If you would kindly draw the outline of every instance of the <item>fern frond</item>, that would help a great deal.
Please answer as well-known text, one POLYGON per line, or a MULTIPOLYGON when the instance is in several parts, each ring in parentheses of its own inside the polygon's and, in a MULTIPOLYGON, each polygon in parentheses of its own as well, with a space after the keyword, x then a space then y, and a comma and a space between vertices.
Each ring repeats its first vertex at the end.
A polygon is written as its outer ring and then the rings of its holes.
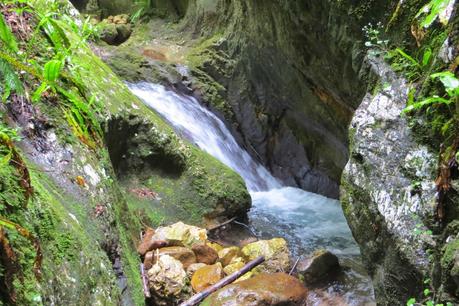
POLYGON ((0 12, 0 37, 1 41, 3 41, 9 50, 13 52, 18 52, 18 45, 15 37, 6 23, 4 18, 2 14, 0 12))
POLYGON ((4 88, 2 88, 3 94, 3 100, 7 99, 12 89, 15 92, 20 95, 24 94, 24 88, 21 81, 18 76, 11 64, 4 59, 0 58, 0 79, 2 79, 4 88))

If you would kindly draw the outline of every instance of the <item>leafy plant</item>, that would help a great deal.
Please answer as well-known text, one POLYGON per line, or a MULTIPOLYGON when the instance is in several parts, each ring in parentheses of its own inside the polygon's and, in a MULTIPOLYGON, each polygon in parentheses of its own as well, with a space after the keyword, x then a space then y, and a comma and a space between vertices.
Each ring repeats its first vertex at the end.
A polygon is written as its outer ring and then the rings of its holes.
POLYGON ((429 77, 434 80, 438 78, 443 85, 445 89, 446 93, 446 97, 441 97, 437 95, 431 96, 424 99, 418 102, 411 103, 405 108, 403 112, 405 113, 420 109, 433 104, 441 104, 448 105, 454 103, 456 103, 459 97, 459 81, 452 72, 448 71, 443 72, 435 73, 429 77))
MULTIPOLYGON (((22 83, 19 78, 14 68, 8 60, 5 59, 9 56, 0 56, 0 78, 3 82, 4 85, 2 89, 2 100, 5 101, 10 95, 12 90, 20 95, 24 94, 24 89, 22 83)), ((5 46, 5 47, 9 52, 16 53, 19 51, 17 42, 15 37, 6 23, 4 17, 0 12, 0 40, 5 46)))
MULTIPOLYGON (((416 15, 415 18, 419 18, 421 16, 425 15, 420 21, 420 26, 426 28, 430 27, 435 20, 443 15, 447 9, 450 3, 455 1, 449 0, 432 0, 422 7, 416 15)), ((445 23, 444 19, 439 22, 445 23)))
POLYGON ((137 6, 137 10, 132 14, 131 19, 132 22, 137 22, 141 18, 149 13, 152 7, 152 3, 151 0, 136 0, 135 3, 136 8, 137 6))

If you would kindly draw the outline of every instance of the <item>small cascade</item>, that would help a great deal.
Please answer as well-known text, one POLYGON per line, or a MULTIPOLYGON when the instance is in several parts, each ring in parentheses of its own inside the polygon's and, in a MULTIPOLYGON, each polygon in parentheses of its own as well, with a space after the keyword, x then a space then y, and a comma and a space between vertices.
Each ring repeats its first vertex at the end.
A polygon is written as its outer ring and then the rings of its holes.
POLYGON ((277 179, 272 176, 266 168, 252 158, 237 142, 223 122, 215 115, 200 104, 194 97, 177 94, 161 85, 141 82, 134 84, 128 83, 130 90, 171 124, 179 134, 241 175, 245 182, 252 198, 253 206, 249 214, 250 225, 259 236, 268 239, 274 237, 283 237, 288 240, 293 257, 304 256, 319 248, 327 248, 339 256, 342 261, 353 267, 345 273, 345 284, 331 284, 329 290, 347 299, 348 305, 361 305, 373 301, 372 289, 368 277, 362 273, 355 271, 363 271, 360 261, 360 253, 345 219, 339 202, 325 197, 296 188, 283 186, 277 179))

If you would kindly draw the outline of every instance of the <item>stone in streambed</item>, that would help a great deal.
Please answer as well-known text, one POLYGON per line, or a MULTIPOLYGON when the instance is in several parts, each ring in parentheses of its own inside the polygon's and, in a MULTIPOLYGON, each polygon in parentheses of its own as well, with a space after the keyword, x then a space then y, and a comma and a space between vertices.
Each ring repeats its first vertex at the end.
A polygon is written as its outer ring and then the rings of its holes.
POLYGON ((137 248, 137 253, 138 251, 139 255, 144 256, 147 252, 151 250, 150 247, 151 238, 152 238, 155 232, 154 229, 150 228, 147 228, 141 242, 137 248))
MULTIPOLYGON (((196 257, 192 250, 189 249, 184 247, 173 246, 171 247, 167 247, 159 249, 159 256, 169 255, 182 263, 184 267, 184 269, 186 269, 192 264, 196 263, 196 257)), ((156 257, 155 260, 156 262, 156 257)))
POLYGON ((191 280, 191 278, 196 271, 203 267, 207 266, 206 264, 202 263, 193 263, 195 264, 191 264, 186 270, 187 275, 191 280))
POLYGON ((203 264, 211 265, 215 263, 218 259, 218 254, 214 249, 209 246, 205 244, 194 244, 192 248, 193 251, 196 256, 196 261, 200 263, 205 263, 203 264))
POLYGON ((148 271, 149 286, 155 305, 170 305, 175 303, 178 301, 182 301, 188 298, 191 291, 187 284, 187 276, 185 271, 181 262, 172 257, 167 255, 162 255, 154 266, 150 269, 148 271))
POLYGON ((174 246, 178 246, 191 247, 195 244, 204 243, 207 239, 207 231, 204 229, 198 227, 185 224, 183 222, 179 222, 172 225, 165 227, 159 227, 152 239, 163 241, 167 241, 168 245, 174 246))
POLYGON ((301 282, 297 279, 284 273, 275 273, 273 274, 260 274, 250 279, 231 284, 219 290, 211 295, 200 304, 202 306, 260 306, 303 305, 307 297, 307 290, 301 282))
POLYGON ((255 259, 260 256, 264 256, 265 262, 256 268, 255 267, 254 272, 266 272, 271 273, 285 271, 289 270, 290 262, 289 251, 285 239, 279 238, 275 238, 270 240, 261 240, 247 245, 243 247, 241 251, 244 258, 247 262, 255 259))
POLYGON ((324 279, 329 273, 339 271, 340 269, 339 261, 336 255, 326 250, 319 250, 314 252, 311 258, 304 259, 298 263, 297 268, 298 273, 303 276, 305 283, 312 284, 319 281, 324 279))
POLYGON ((218 254, 220 261, 224 267, 230 264, 233 259, 234 258, 239 256, 240 252, 240 248, 236 247, 237 246, 233 246, 231 247, 225 248, 219 251, 218 254))
POLYGON ((213 265, 207 265, 197 270, 193 275, 191 281, 191 285, 195 292, 200 292, 211 286, 215 284, 222 279, 223 275, 223 269, 221 263, 217 263, 213 265))
POLYGON ((150 228, 148 228, 137 249, 137 251, 141 256, 145 256, 147 252, 161 248, 167 246, 167 242, 166 241, 158 240, 154 239, 153 237, 155 233, 154 229, 150 228))
POLYGON ((212 248, 218 253, 219 252, 223 249, 225 248, 221 245, 217 243, 213 242, 208 242, 207 245, 212 248))

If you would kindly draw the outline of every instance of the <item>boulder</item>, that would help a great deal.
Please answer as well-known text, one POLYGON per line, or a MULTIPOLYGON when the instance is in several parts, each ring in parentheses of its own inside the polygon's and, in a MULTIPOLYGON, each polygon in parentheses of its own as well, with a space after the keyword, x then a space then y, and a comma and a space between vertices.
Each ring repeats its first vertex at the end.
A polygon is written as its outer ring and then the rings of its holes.
POLYGON ((236 247, 237 246, 233 246, 231 247, 225 248, 221 250, 218 252, 218 256, 220 261, 224 267, 230 264, 233 259, 234 258, 239 256, 240 252, 240 248, 236 247))
POLYGON ((100 32, 100 39, 110 45, 112 45, 116 44, 118 33, 117 28, 115 24, 104 21, 103 21, 99 24, 100 32))
POLYGON ((152 238, 155 232, 154 229, 150 228, 147 228, 143 237, 138 247, 137 246, 137 251, 141 256, 145 256, 146 253, 152 249, 150 249, 152 238))
POLYGON ((260 256, 264 256, 266 261, 255 269, 254 271, 261 272, 266 272, 270 273, 287 271, 289 269, 290 263, 289 251, 287 246, 287 242, 281 238, 276 238, 269 240, 261 240, 247 245, 243 247, 241 251, 243 256, 246 261, 250 261, 255 259, 260 256))
POLYGON ((197 270, 208 265, 204 264, 205 263, 195 263, 193 264, 192 264, 186 269, 187 275, 190 279, 197 270))
POLYGON ((165 227, 159 227, 156 231, 152 239, 158 240, 162 240, 167 241, 168 245, 175 246, 180 246, 191 247, 195 244, 204 243, 207 238, 207 231, 204 229, 198 227, 187 225, 182 222, 179 222, 172 225, 165 227))
POLYGON ((224 249, 224 247, 217 243, 211 242, 207 242, 207 245, 215 250, 217 253, 223 249, 224 249))
POLYGON ((303 276, 306 283, 311 284, 321 280, 329 274, 329 273, 339 271, 340 269, 339 261, 336 255, 326 250, 318 250, 309 258, 303 260, 298 263, 297 268, 298 273, 303 276))
POLYGON ((232 262, 228 265, 224 267, 224 271, 226 275, 230 275, 234 273, 235 272, 239 271, 241 269, 245 266, 245 263, 242 261, 234 261, 236 262, 232 262))
POLYGON ((148 228, 142 240, 137 249, 137 251, 139 255, 144 256, 150 251, 158 249, 167 246, 167 241, 155 240, 153 237, 155 233, 154 229, 150 228, 148 228))
POLYGON ((185 271, 181 262, 172 257, 167 255, 162 255, 159 259, 148 272, 149 287, 156 305, 170 305, 186 299, 189 297, 190 289, 187 285, 187 276, 185 271))
POLYGON ((221 263, 217 263, 213 265, 207 265, 199 269, 194 273, 192 277, 191 282, 192 287, 195 292, 200 292, 209 287, 215 284, 222 279, 223 275, 223 268, 221 263))
POLYGON ((128 40, 130 37, 132 33, 132 28, 130 24, 116 24, 116 29, 118 34, 116 39, 116 43, 119 44, 120 44, 128 40))
POLYGON ((112 21, 113 23, 118 24, 127 24, 129 21, 129 16, 125 14, 121 14, 123 15, 119 15, 113 16, 112 21))
POLYGON ((231 284, 219 290, 211 295, 199 305, 203 306, 260 306, 303 305, 307 297, 307 290, 301 282, 297 279, 284 273, 275 273, 273 274, 260 274, 250 279, 231 284))
MULTIPOLYGON (((159 253, 158 251, 160 257, 166 255, 168 255, 180 261, 185 269, 186 269, 192 264, 196 263, 196 257, 194 253, 190 249, 183 247, 173 246, 171 247, 167 247, 159 249, 159 253)), ((153 259, 156 263, 157 258, 153 259)))
POLYGON ((194 244, 192 248, 193 251, 196 256, 196 261, 199 263, 203 263, 208 265, 212 265, 213 264, 219 259, 217 251, 210 247, 205 244, 194 244))

